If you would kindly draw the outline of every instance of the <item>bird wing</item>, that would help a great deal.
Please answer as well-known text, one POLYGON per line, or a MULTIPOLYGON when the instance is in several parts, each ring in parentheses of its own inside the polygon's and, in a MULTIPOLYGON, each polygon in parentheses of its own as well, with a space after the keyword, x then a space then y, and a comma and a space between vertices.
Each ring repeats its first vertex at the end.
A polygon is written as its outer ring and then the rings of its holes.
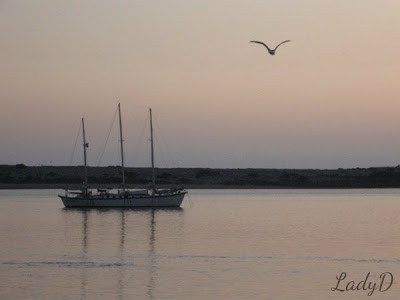
POLYGON ((272 51, 271 50, 265 43, 258 41, 251 41, 249 42, 261 44, 262 45, 268 49, 268 51, 272 51))
POLYGON ((277 45, 274 49, 274 51, 281 45, 284 43, 289 42, 290 42, 290 40, 286 40, 282 42, 277 45))

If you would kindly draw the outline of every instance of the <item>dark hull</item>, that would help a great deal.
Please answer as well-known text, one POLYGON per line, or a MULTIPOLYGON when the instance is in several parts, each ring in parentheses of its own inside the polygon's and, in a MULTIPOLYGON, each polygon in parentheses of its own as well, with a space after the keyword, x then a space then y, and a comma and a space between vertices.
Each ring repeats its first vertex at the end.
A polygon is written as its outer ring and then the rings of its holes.
POLYGON ((154 195, 152 196, 148 195, 131 197, 124 197, 116 195, 110 197, 102 196, 92 196, 86 197, 78 196, 74 197, 64 196, 59 195, 65 207, 179 207, 183 201, 184 197, 187 192, 181 192, 168 195, 154 195))

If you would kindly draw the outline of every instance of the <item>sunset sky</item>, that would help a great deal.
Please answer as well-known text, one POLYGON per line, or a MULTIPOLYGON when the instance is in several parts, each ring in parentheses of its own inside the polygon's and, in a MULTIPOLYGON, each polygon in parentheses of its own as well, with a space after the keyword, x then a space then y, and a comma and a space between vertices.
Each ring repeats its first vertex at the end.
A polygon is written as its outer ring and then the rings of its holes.
MULTIPOLYGON (((155 163, 160 167, 277 168, 344 168, 400 165, 400 0, 340 0, 332 1, 310 0, 178 0, 153 1, 123 0, 112 1, 98 0, 0 0, 0 141, 0 164, 24 163, 28 165, 69 165, 81 119, 85 116, 90 165, 119 165, 117 122, 112 129, 103 159, 98 162, 118 101, 122 107, 126 160, 127 166, 145 166, 149 165, 147 107, 154 110, 157 154, 155 163), (292 40, 278 48, 276 56, 270 56, 263 47, 248 41, 259 40, 273 46, 286 39, 292 40)), ((81 140, 71 164, 81 164, 81 140)))

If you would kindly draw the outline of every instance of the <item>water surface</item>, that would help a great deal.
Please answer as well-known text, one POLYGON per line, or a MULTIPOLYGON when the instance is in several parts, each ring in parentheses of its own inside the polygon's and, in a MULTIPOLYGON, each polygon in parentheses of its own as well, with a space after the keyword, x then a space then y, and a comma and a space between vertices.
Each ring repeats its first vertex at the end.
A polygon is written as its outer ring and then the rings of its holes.
POLYGON ((181 209, 65 209, 55 190, 34 190, 0 191, 0 299, 258 299, 363 299, 368 298, 395 299, 400 297, 400 189, 381 190, 191 190, 181 209), (379 274, 390 271, 395 278, 392 287, 386 292, 375 291, 371 297, 366 296, 368 291, 332 292, 331 288, 336 286, 336 277, 346 271, 349 280, 362 281, 370 271, 370 280, 379 282, 379 274))

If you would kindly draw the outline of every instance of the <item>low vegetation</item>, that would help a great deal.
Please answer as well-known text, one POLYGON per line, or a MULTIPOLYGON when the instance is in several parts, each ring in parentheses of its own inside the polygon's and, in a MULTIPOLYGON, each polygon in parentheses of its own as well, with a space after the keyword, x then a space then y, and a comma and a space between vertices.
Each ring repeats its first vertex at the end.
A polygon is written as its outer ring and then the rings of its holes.
MULTIPOLYGON (((287 188, 379 188, 400 187, 400 167, 382 167, 378 168, 362 168, 329 170, 267 169, 220 169, 198 168, 178 168, 174 169, 160 168, 156 169, 156 180, 159 185, 170 185, 205 188, 210 187, 224 187, 287 188)), ((64 167, 60 166, 41 166, 35 167, 18 164, 16 165, 0 165, 0 186, 6 188, 10 186, 17 187, 21 185, 52 185, 57 186, 83 183, 83 166, 64 167)), ((88 167, 89 183, 115 186, 121 184, 121 168, 117 166, 107 167, 88 167)), ((134 186, 147 186, 151 181, 151 168, 126 168, 125 175, 127 184, 134 186)))

